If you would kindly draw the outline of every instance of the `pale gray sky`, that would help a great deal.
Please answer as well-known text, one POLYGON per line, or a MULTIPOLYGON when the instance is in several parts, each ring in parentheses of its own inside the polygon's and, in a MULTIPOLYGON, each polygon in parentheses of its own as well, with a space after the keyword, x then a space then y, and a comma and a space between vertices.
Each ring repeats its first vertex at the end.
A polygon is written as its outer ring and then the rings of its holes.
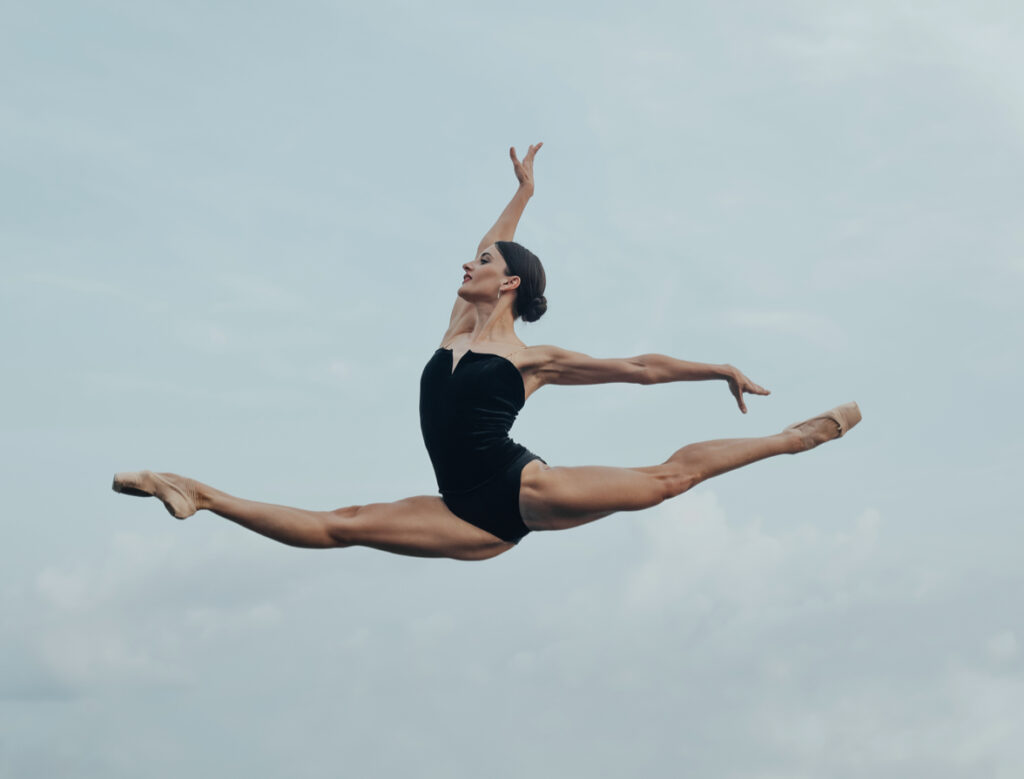
POLYGON ((5 536, 0 573, 0 777, 338 776, 497 777, 1019 777, 1024 770, 1023 514, 1014 481, 1024 464, 1019 413, 1024 275, 1024 13, 1013 3, 673 3, 482 6, 477 3, 108 3, 9 4, 0 14, 0 311, 5 361, 2 488, 5 536), (530 535, 512 552, 480 565, 393 557, 369 550, 301 551, 277 545, 207 513, 179 524, 157 504, 111 493, 115 470, 176 470, 250 498, 320 509, 436 492, 415 409, 419 372, 442 335, 464 262, 515 189, 506 148, 540 141, 536 193, 517 236, 546 262, 550 312, 520 336, 608 357, 650 352, 735 365, 774 392, 741 416, 723 384, 549 388, 532 397, 513 435, 552 464, 651 465, 692 440, 766 434, 849 399, 860 402, 865 420, 848 438, 797 458, 777 458, 719 478, 649 513, 619 515, 571 532, 530 535))

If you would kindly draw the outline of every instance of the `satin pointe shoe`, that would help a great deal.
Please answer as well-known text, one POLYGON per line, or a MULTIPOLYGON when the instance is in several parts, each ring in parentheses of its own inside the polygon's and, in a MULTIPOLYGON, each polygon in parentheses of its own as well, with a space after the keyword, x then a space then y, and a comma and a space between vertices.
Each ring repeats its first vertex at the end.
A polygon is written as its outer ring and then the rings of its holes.
POLYGON ((112 486, 113 491, 125 494, 143 497, 155 496, 161 500, 168 512, 178 519, 186 519, 198 510, 193 498, 188 492, 157 473, 146 470, 135 472, 123 472, 115 474, 112 486))
POLYGON ((820 419, 829 419, 837 423, 839 430, 839 438, 844 435, 861 420, 862 416, 859 408, 856 402, 849 402, 836 407, 819 415, 788 426, 786 430, 794 429, 801 425, 820 419))

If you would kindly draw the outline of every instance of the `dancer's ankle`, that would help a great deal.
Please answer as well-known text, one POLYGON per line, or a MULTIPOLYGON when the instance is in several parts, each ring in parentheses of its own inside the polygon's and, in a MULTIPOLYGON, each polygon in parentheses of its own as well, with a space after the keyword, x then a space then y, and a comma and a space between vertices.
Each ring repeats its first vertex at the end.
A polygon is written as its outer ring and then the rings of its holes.
POLYGON ((213 504, 215 499, 215 490, 202 483, 192 479, 188 479, 191 495, 198 511, 201 510, 209 510, 213 504))
POLYGON ((784 431, 793 434, 796 448, 794 453, 810 450, 826 442, 839 437, 840 431, 838 424, 832 419, 819 417, 797 425, 784 431))
POLYGON ((213 501, 212 489, 194 479, 171 473, 163 473, 159 474, 173 483, 186 494, 195 506, 197 511, 207 509, 209 509, 213 501))

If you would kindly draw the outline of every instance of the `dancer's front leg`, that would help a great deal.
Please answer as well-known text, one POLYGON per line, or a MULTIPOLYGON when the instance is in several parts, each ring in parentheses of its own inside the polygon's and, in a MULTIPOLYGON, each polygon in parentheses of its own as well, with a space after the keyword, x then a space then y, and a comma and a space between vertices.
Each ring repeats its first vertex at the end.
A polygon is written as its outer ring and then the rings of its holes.
POLYGON ((456 517, 438 497, 420 496, 393 502, 351 506, 328 511, 309 510, 248 500, 234 496, 197 481, 169 473, 153 474, 144 471, 131 474, 119 474, 115 481, 115 490, 138 495, 153 495, 163 500, 169 511, 178 516, 205 508, 250 530, 287 545, 306 548, 323 548, 365 546, 399 554, 424 557, 446 557, 463 560, 481 560, 495 556, 515 546, 456 517))
POLYGON ((695 443, 682 448, 660 465, 636 468, 592 467, 548 467, 536 460, 523 469, 520 497, 520 509, 525 522, 533 530, 567 529, 622 511, 634 511, 653 507, 688 490, 707 479, 769 457, 806 451, 839 435, 840 430, 831 419, 817 418, 774 435, 754 438, 724 439, 695 443))

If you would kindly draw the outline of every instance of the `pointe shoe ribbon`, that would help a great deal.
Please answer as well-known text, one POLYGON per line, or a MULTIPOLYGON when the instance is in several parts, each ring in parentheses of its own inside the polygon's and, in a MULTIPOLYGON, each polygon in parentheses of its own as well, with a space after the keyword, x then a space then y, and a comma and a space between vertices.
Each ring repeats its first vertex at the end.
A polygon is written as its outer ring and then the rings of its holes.
POLYGON ((184 519, 197 512, 197 507, 192 497, 175 484, 158 474, 147 470, 135 472, 123 472, 115 474, 112 486, 113 490, 120 493, 144 497, 153 496, 160 498, 169 513, 179 519, 184 519))
POLYGON ((839 436, 841 437, 859 422, 862 418, 861 412, 856 402, 849 402, 836 407, 810 419, 801 421, 788 426, 787 430, 796 428, 800 425, 819 419, 830 419, 838 424, 839 428, 839 436))

